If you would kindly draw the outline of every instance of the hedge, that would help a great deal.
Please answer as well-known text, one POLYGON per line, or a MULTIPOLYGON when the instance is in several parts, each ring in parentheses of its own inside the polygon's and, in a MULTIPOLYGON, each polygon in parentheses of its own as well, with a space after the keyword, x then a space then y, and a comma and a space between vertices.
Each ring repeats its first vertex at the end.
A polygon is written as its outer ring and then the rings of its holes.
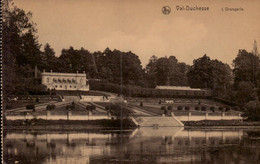
POLYGON ((167 109, 171 111, 173 108, 170 104, 167 109))
POLYGON ((33 104, 28 104, 30 105, 26 105, 26 109, 30 109, 35 110, 35 105, 33 104))
POLYGON ((107 81, 100 81, 90 80, 89 82, 91 91, 92 90, 96 90, 110 92, 129 97, 141 97, 146 98, 150 97, 155 98, 197 98, 195 99, 202 98, 207 98, 211 97, 211 92, 210 90, 196 91, 196 93, 193 91, 172 90, 159 89, 151 88, 143 88, 139 86, 127 85, 122 85, 111 83, 107 81), (205 94, 202 93, 207 93, 205 94))

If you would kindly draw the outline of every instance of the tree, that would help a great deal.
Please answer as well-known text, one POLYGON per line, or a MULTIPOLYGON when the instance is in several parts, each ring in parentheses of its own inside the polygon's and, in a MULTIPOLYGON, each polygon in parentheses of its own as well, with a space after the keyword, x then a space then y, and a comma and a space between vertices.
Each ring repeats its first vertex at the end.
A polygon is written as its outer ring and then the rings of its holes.
POLYGON ((32 16, 31 12, 27 13, 23 10, 16 7, 11 2, 6 0, 7 1, 3 1, 3 32, 3 37, 2 35, 3 43, 3 77, 3 93, 4 97, 8 97, 9 95, 16 94, 20 92, 27 92, 22 86, 27 85, 28 87, 28 82, 34 81, 33 74, 30 74, 29 78, 27 77, 28 73, 32 71, 34 67, 38 65, 40 61, 40 46, 37 39, 36 34, 37 30, 36 30, 34 22, 32 22, 32 16))
POLYGON ((260 61, 259 57, 251 53, 249 53, 245 50, 239 50, 237 57, 233 60, 233 65, 234 67, 233 72, 235 77, 234 78, 235 88, 237 89, 238 86, 240 82, 244 81, 245 82, 250 82, 257 86, 257 84, 260 80, 259 78, 258 80, 259 75, 260 65, 259 66, 260 61))
POLYGON ((44 51, 41 54, 41 64, 40 69, 51 70, 55 70, 55 67, 57 60, 56 56, 55 58, 55 53, 53 49, 54 48, 50 48, 52 47, 47 43, 44 47, 44 51))
POLYGON ((233 60, 233 64, 234 68, 233 70, 234 74, 234 88, 236 92, 236 97, 238 102, 243 103, 245 103, 249 101, 249 100, 256 99, 260 96, 260 91, 259 93, 260 87, 260 58, 259 58, 256 45, 255 44, 253 51, 253 53, 249 53, 245 50, 239 50, 237 57, 233 60))
POLYGON ((138 56, 131 52, 122 52, 118 50, 115 50, 111 51, 108 47, 103 53, 97 52, 99 53, 94 53, 96 59, 96 63, 99 74, 99 77, 109 80, 109 81, 114 83, 121 84, 121 82, 124 84, 138 85, 142 85, 143 83, 143 77, 144 73, 142 69, 141 63, 138 57, 138 56), (105 72, 104 69, 108 69, 105 72))
POLYGON ((254 91, 254 87, 253 83, 244 81, 243 81, 241 82, 240 82, 237 88, 235 97, 236 101, 240 103, 241 104, 248 102, 251 100, 254 100, 255 96, 254 95, 253 89, 254 91))
POLYGON ((154 54, 150 59, 148 64, 146 66, 145 71, 146 75, 145 73, 146 82, 148 85, 146 86, 152 87, 156 87, 157 85, 157 79, 156 75, 157 77, 156 68, 156 61, 158 60, 158 56, 157 58, 154 54))
POLYGON ((174 56, 158 58, 155 56, 151 56, 150 60, 145 69, 146 75, 146 80, 148 84, 149 87, 154 87, 158 85, 165 85, 182 86, 186 86, 187 84, 187 78, 186 74, 189 67, 184 63, 179 63, 176 57, 174 56))
POLYGON ((247 118, 247 120, 254 121, 260 121, 260 102, 258 101, 250 101, 250 102, 246 104, 246 109, 243 114, 244 115, 242 116, 247 118))
POLYGON ((220 61, 216 60, 212 60, 206 55, 204 55, 204 56, 200 58, 193 61, 193 64, 187 74, 189 83, 191 87, 198 88, 205 88, 212 89, 215 96, 223 98, 229 98, 230 90, 231 90, 232 74, 231 67, 230 69, 229 65, 225 64, 220 61))
POLYGON ((211 65, 211 59, 205 54, 204 56, 200 58, 193 61, 193 64, 187 75, 188 76, 188 80, 191 87, 196 88, 213 88, 213 82, 212 69, 213 69, 211 65))

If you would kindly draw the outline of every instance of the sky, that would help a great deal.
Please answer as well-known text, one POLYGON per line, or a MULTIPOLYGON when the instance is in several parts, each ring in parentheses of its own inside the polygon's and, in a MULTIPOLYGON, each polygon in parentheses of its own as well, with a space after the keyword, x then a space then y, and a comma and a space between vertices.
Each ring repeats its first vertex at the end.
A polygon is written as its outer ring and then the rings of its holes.
POLYGON ((108 47, 112 50, 116 49, 122 51, 131 51, 139 56, 144 68, 151 56, 154 55, 158 57, 171 56, 175 56, 181 62, 192 64, 193 60, 202 57, 205 53, 212 59, 217 59, 228 64, 232 64, 232 60, 236 57, 239 49, 245 49, 251 52, 253 48, 253 43, 255 39, 258 43, 258 48, 260 44, 260 0, 14 0, 14 4, 28 12, 31 11, 33 15, 32 19, 37 25, 39 43, 44 46, 48 42, 56 52, 56 56, 60 56, 62 48, 68 49, 71 45, 75 49, 85 48, 91 52, 98 51, 103 51, 108 47), (209 11, 188 11, 184 10, 180 11, 176 9, 176 5, 185 7, 187 6, 209 7, 209 11), (167 15, 162 14, 162 6, 169 6, 171 9, 171 13, 167 15), (225 7, 234 8, 243 8, 243 11, 225 11, 225 7))

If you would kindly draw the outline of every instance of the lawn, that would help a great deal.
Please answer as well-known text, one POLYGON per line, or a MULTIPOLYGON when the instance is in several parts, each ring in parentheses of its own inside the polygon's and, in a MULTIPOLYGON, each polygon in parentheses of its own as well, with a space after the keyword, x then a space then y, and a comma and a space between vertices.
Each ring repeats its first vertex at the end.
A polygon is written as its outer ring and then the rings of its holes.
POLYGON ((221 111, 219 110, 217 105, 222 105, 222 108, 224 105, 219 103, 213 102, 210 100, 202 100, 198 101, 192 100, 193 101, 186 100, 182 102, 181 100, 174 100, 174 103, 164 103, 163 100, 161 104, 157 103, 160 101, 158 100, 153 100, 155 101, 148 100, 150 101, 138 100, 134 100, 136 101, 131 101, 129 102, 130 106, 138 107, 139 108, 158 114, 162 114, 164 113, 161 109, 162 106, 165 106, 167 108, 169 107, 167 106, 172 106, 172 111, 173 111, 175 115, 179 116, 186 115, 190 112, 193 114, 191 115, 205 115, 205 113, 209 113, 211 115, 220 115, 223 113, 221 112, 225 112, 225 115, 236 115, 240 112, 239 111, 229 110, 231 111, 221 111), (210 109, 211 106, 215 107, 215 111, 213 113, 210 109), (201 107, 204 107, 202 106, 206 107, 206 111, 201 111, 201 107), (185 110, 185 108, 187 105, 190 109, 189 110, 185 110), (182 107, 182 110, 178 110, 179 105, 180 106, 182 107), (199 107, 199 110, 195 110, 195 107, 199 107), (143 106, 140 106, 140 103, 143 102, 143 106))
POLYGON ((8 102, 6 105, 6 109, 8 110, 10 109, 14 109, 23 107, 27 107, 25 106, 31 104, 37 105, 47 103, 52 101, 56 101, 57 100, 49 99, 40 99, 39 102, 35 102, 37 101, 35 99, 31 99, 29 100, 20 100, 8 102))

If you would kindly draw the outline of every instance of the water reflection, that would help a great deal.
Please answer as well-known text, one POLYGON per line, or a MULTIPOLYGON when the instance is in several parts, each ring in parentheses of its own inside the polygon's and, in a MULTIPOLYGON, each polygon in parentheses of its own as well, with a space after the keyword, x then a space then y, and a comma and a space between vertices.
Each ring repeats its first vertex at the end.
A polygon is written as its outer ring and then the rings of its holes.
POLYGON ((156 129, 150 128, 142 128, 131 131, 109 131, 105 131, 101 133, 78 132, 59 133, 7 132, 4 136, 4 161, 7 163, 22 163, 26 164, 33 163, 60 163, 62 164, 71 163, 158 163, 224 163, 250 163, 258 163, 260 160, 260 130, 245 130, 241 129, 231 130, 186 130, 179 127, 173 128, 160 128, 156 129))

